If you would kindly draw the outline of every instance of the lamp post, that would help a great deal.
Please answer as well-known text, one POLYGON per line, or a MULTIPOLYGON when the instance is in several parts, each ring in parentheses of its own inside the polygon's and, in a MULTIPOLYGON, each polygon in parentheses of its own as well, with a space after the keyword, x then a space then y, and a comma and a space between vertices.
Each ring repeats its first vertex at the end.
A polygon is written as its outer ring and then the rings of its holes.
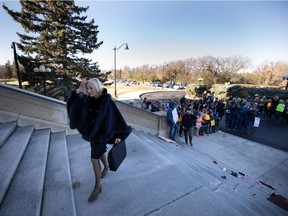
POLYGON ((200 83, 201 86, 203 79, 204 78, 199 77, 201 78, 198 78, 198 80, 200 83))
POLYGON ((16 42, 12 42, 11 47, 13 50, 14 58, 16 69, 18 80, 20 90, 21 88, 22 90, 22 81, 19 68, 17 54, 15 43, 16 42))
POLYGON ((116 51, 120 49, 121 47, 125 45, 125 50, 129 50, 128 44, 127 43, 123 43, 122 45, 117 48, 116 47, 115 45, 113 49, 114 51, 114 82, 115 92, 115 96, 117 99, 117 95, 116 82, 116 51))
POLYGON ((46 88, 46 77, 51 71, 51 69, 49 68, 45 68, 45 66, 44 65, 40 65, 39 68, 36 67, 33 69, 35 73, 39 74, 41 76, 43 84, 44 93, 45 97, 47 95, 46 88))

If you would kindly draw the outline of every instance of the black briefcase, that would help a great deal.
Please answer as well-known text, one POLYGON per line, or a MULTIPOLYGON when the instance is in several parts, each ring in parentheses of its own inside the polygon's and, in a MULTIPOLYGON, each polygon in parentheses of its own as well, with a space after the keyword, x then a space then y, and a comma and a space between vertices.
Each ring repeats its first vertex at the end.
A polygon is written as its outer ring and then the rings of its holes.
POLYGON ((126 149, 126 144, 124 139, 123 141, 122 141, 118 143, 113 145, 113 146, 110 150, 108 154, 108 159, 109 167, 111 171, 116 171, 118 169, 122 162, 125 158, 127 154, 126 149))

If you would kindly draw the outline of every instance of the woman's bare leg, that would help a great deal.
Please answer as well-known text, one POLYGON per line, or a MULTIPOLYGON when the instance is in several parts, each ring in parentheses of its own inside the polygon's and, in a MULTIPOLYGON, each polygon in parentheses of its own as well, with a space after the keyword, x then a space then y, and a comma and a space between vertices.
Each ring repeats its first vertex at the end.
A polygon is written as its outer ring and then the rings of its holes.
POLYGON ((88 200, 90 202, 92 202, 97 199, 98 195, 102 192, 102 185, 100 184, 101 174, 101 166, 99 160, 100 159, 95 159, 91 158, 91 160, 93 167, 95 178, 95 185, 91 195, 90 196, 88 200))
POLYGON ((108 166, 106 154, 104 153, 100 158, 101 162, 103 163, 104 167, 103 171, 101 173, 101 178, 104 178, 106 175, 108 171, 108 166))

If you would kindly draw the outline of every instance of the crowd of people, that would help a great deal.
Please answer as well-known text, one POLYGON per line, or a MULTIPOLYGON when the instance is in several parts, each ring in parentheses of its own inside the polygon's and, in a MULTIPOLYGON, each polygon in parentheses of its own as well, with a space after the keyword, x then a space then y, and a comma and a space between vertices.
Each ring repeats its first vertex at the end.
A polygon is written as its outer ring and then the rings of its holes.
POLYGON ((169 136, 170 139, 175 140, 177 135, 181 137, 184 136, 186 144, 191 146, 193 145, 192 140, 193 134, 197 137, 202 136, 205 134, 211 134, 219 131, 219 127, 221 119, 227 129, 232 131, 239 130, 244 130, 247 135, 250 135, 252 127, 258 127, 260 120, 270 121, 272 123, 278 124, 282 122, 288 124, 288 99, 285 100, 280 98, 276 95, 270 99, 264 95, 261 98, 257 93, 253 96, 250 95, 246 97, 230 97, 225 100, 218 100, 213 91, 211 94, 207 95, 200 99, 188 99, 184 96, 179 100, 157 101, 150 101, 145 97, 141 105, 142 109, 153 112, 162 111, 167 112, 167 122, 170 127, 169 136), (177 112, 178 120, 173 119, 173 110, 177 112))

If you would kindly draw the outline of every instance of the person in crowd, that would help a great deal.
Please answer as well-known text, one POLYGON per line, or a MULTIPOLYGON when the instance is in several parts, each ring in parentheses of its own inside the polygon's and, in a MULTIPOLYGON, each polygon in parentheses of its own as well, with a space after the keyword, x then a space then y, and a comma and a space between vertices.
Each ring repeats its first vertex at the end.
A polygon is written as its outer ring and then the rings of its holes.
POLYGON ((247 106, 248 110, 247 115, 247 123, 245 129, 246 134, 249 135, 251 133, 251 129, 253 126, 255 121, 255 117, 259 117, 258 103, 256 103, 250 104, 250 102, 247 106))
POLYGON ((95 184, 88 201, 92 202, 97 199, 98 195, 102 192, 102 187, 100 179, 105 177, 108 171, 108 165, 106 155, 105 153, 107 149, 106 144, 116 144, 128 137, 132 130, 131 126, 128 126, 113 100, 112 101, 111 95, 107 93, 107 89, 103 88, 100 82, 96 77, 91 79, 82 79, 80 86, 77 91, 73 91, 67 101, 67 110, 70 121, 70 128, 78 130, 84 140, 90 142, 91 152, 91 160, 93 167, 95 179, 95 184), (101 173, 101 167, 100 160, 103 164, 104 168, 101 173))
POLYGON ((204 116, 202 117, 204 117, 205 125, 205 131, 207 135, 212 133, 211 128, 211 120, 210 111, 206 111, 204 116))
POLYGON ((245 127, 245 131, 247 135, 248 134, 249 135, 251 131, 251 126, 252 128, 255 118, 255 111, 253 105, 252 107, 249 101, 246 106, 247 110, 247 123, 245 127))
POLYGON ((286 99, 285 104, 285 112, 284 110, 285 114, 284 112, 285 118, 285 123, 288 124, 288 99, 286 99))
MULTIPOLYGON (((218 112, 217 111, 213 117, 215 122, 214 132, 220 131, 219 130, 219 126, 221 118, 222 117, 220 117, 218 112)), ((213 133, 213 128, 212 131, 213 133)))
POLYGON ((196 122, 195 128, 196 128, 195 136, 198 137, 201 135, 203 135, 203 130, 201 130, 202 126, 202 120, 203 122, 202 117, 202 113, 200 112, 198 112, 196 122))
POLYGON ((150 108, 152 103, 150 102, 152 101, 148 101, 148 100, 145 96, 141 105, 141 108, 147 111, 151 111, 150 108))
POLYGON ((230 130, 235 131, 235 130, 239 116, 239 111, 240 111, 238 102, 237 98, 234 98, 229 102, 228 107, 230 111, 230 113, 228 123, 228 130, 230 130))
POLYGON ((208 124, 206 119, 207 115, 207 110, 208 109, 204 108, 201 113, 202 120, 201 125, 200 132, 199 130, 200 135, 204 136, 202 135, 204 135, 204 131, 207 135, 207 126, 208 124))
POLYGON ((275 121, 275 114, 277 106, 279 102, 279 97, 280 96, 277 95, 273 96, 272 100, 271 109, 271 110, 269 118, 271 120, 273 117, 275 121))
POLYGON ((271 117, 272 113, 271 115, 272 109, 272 100, 270 97, 264 105, 263 109, 264 115, 263 120, 271 120, 271 117))
POLYGON ((263 96, 262 97, 259 101, 259 112, 261 119, 264 119, 264 108, 267 101, 267 97, 265 95, 263 96))
POLYGON ((229 125, 229 122, 231 113, 230 106, 230 102, 231 102, 233 98, 231 97, 230 97, 226 100, 225 111, 225 125, 227 129, 229 125))
POLYGON ((167 112, 168 111, 168 107, 167 103, 162 103, 161 109, 162 111, 167 112))
POLYGON ((185 113, 182 118, 182 125, 184 132, 185 143, 188 145, 192 146, 193 145, 192 141, 193 135, 193 129, 196 124, 197 116, 191 111, 193 110, 188 109, 185 113), (188 142, 188 137, 189 139, 189 145, 188 142))
POLYGON ((219 100, 219 102, 217 98, 217 103, 215 107, 215 113, 218 113, 221 121, 221 119, 222 119, 225 113, 225 105, 223 100, 219 100))
POLYGON ((217 132, 216 131, 215 115, 213 112, 212 112, 210 112, 210 134, 213 133, 217 132))
POLYGON ((182 98, 181 96, 180 103, 181 107, 185 107, 186 105, 186 101, 185 94, 182 98))
POLYGON ((152 101, 151 108, 151 112, 155 112, 159 111, 160 104, 158 100, 153 102, 152 101))
POLYGON ((170 101, 169 103, 169 107, 167 111, 167 122, 169 126, 170 130, 169 131, 169 138, 174 141, 176 141, 176 136, 179 130, 179 126, 178 125, 176 121, 175 123, 173 116, 173 112, 175 104, 173 101, 170 101))
POLYGON ((141 109, 148 111, 150 111, 150 105, 147 103, 142 103, 141 105, 141 109))
POLYGON ((183 127, 182 123, 183 117, 186 112, 186 110, 187 110, 185 106, 180 106, 178 110, 178 118, 179 132, 179 136, 182 137, 183 135, 183 127))
POLYGON ((275 123, 277 123, 278 124, 282 119, 282 121, 284 120, 285 106, 284 100, 280 99, 275 111, 275 123))
POLYGON ((210 99, 212 104, 214 102, 216 98, 215 97, 215 92, 211 92, 210 99))

